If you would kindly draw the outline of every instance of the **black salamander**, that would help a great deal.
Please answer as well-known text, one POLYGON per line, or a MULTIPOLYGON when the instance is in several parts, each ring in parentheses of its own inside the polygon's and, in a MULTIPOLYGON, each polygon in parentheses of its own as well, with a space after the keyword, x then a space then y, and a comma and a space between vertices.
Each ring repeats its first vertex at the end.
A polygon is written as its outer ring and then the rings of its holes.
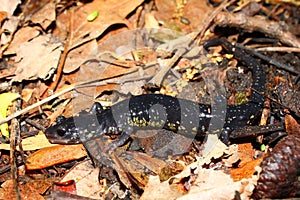
MULTIPOLYGON (((144 94, 127 99, 116 104, 107 109, 103 109, 100 104, 95 103, 90 112, 82 112, 77 116, 58 120, 57 124, 50 127, 45 131, 46 136, 51 143, 70 144, 83 143, 105 135, 121 134, 120 138, 110 144, 112 148, 122 145, 137 129, 164 129, 173 131, 185 136, 193 138, 199 134, 207 134, 209 129, 211 119, 215 117, 219 118, 218 113, 211 114, 211 105, 199 104, 195 102, 187 100, 159 94, 144 94)), ((225 111, 226 115, 224 125, 222 129, 216 131, 221 133, 221 137, 223 141, 227 142, 228 136, 232 130, 248 125, 253 117, 261 112, 263 103, 263 99, 260 95, 253 92, 248 103, 240 105, 228 105, 225 111)), ((205 44, 206 48, 211 46, 222 45, 226 51, 233 54, 239 60, 252 69, 253 79, 252 88, 259 92, 263 92, 264 78, 264 72, 257 60, 250 56, 241 49, 235 47, 226 40, 216 39, 205 44)))

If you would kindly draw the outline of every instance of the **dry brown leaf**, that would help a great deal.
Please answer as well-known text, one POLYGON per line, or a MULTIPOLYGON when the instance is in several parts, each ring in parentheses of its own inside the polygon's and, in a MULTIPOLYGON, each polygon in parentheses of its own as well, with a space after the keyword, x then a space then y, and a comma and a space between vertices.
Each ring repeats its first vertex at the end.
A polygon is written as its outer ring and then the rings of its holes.
POLYGON ((140 199, 143 200, 148 200, 167 199, 176 199, 181 196, 182 196, 182 193, 181 193, 176 189, 171 188, 168 181, 160 182, 160 180, 158 176, 150 176, 149 179, 148 183, 145 188, 144 192, 141 197, 140 199))
MULTIPOLYGON (((24 151, 30 151, 47 147, 56 146, 58 145, 56 144, 51 144, 43 133, 41 133, 35 136, 26 138, 22 140, 22 147, 24 151)), ((6 144, 2 143, 1 145, 0 143, 0 149, 6 150, 10 150, 10 144, 6 144)), ((17 145, 17 149, 19 152, 19 148, 17 145)))
POLYGON ((155 3, 158 11, 154 14, 157 20, 162 22, 165 26, 170 28, 175 29, 179 26, 184 32, 197 31, 198 31, 200 26, 204 23, 203 20, 208 16, 212 9, 208 6, 207 1, 203 0, 199 1, 200 0, 192 0, 186 1, 186 2, 185 6, 181 3, 185 1, 156 0, 155 3), (189 21, 189 24, 185 24, 181 22, 180 21, 180 17, 183 17, 189 21), (184 7, 182 8, 178 8, 182 6, 184 7), (179 10, 182 9, 182 11, 179 10))
MULTIPOLYGON (((19 184, 20 193, 22 198, 20 199, 37 200, 44 200, 44 198, 40 195, 36 189, 27 184, 19 184)), ((0 192, 0 199, 17 199, 15 191, 12 180, 8 180, 1 185, 0 192)))
POLYGON ((207 21, 205 21, 213 9, 214 8, 209 7, 208 2, 205 0, 189 0, 185 6, 184 5, 183 13, 183 17, 189 20, 190 24, 188 25, 189 29, 192 29, 189 31, 199 31, 199 28, 207 21))
POLYGON ((23 27, 18 30, 15 34, 13 39, 8 48, 4 53, 4 55, 14 54, 16 53, 16 49, 21 45, 36 37, 40 34, 38 29, 36 27, 32 27, 26 26, 28 27, 23 27))
POLYGON ((7 15, 7 12, 4 11, 0 11, 0 24, 2 24, 2 22, 6 19, 7 15))
POLYGON ((0 10, 3 11, 7 12, 8 16, 12 16, 14 12, 17 7, 21 2, 21 0, 0 0, 0 10))
POLYGON ((253 160, 247 163, 243 166, 238 168, 233 168, 231 171, 232 177, 234 181, 238 181, 243 179, 244 178, 248 178, 252 177, 252 176, 256 170, 255 171, 255 167, 260 165, 260 164, 263 160, 264 157, 262 157, 255 160, 253 160))
POLYGON ((50 24, 54 21, 56 17, 56 13, 55 8, 56 10, 56 3, 53 1, 51 1, 45 5, 39 10, 32 15, 30 19, 33 23, 39 24, 44 28, 42 29, 46 30, 50 24))
POLYGON ((21 97, 22 95, 22 100, 26 102, 28 102, 32 96, 34 92, 35 89, 28 88, 24 88, 23 90, 22 88, 22 93, 21 97))
POLYGON ((240 183, 234 182, 233 181, 230 176, 221 171, 218 171, 210 169, 200 169, 198 172, 198 176, 195 182, 191 187, 188 193, 188 194, 185 195, 177 199, 179 200, 196 199, 201 200, 201 199, 205 200, 212 199, 234 199, 235 193, 236 191, 240 191, 241 185, 240 183))
POLYGON ((28 170, 32 170, 45 168, 57 164, 79 159, 86 156, 87 154, 83 145, 81 144, 79 145, 59 145, 51 147, 44 148, 37 151, 30 155, 27 159, 26 167, 28 170))
POLYGON ((13 66, 11 67, 5 68, 0 70, 0 79, 1 79, 14 76, 15 75, 16 67, 17 66, 13 66))
POLYGON ((285 120, 286 132, 291 135, 296 135, 300 136, 300 127, 299 123, 295 120, 295 118, 289 114, 286 114, 285 116, 285 120))
MULTIPOLYGON (((70 41, 70 48, 73 48, 93 39, 95 39, 101 35, 107 28, 114 24, 125 24, 124 18, 130 13, 138 6, 144 1, 142 0, 138 0, 134 1, 128 0, 112 0, 108 1, 102 0, 98 0, 86 4, 81 7, 74 12, 72 25, 74 24, 72 32, 72 41, 70 41), (96 19, 90 22, 87 21, 87 17, 95 11, 100 12, 96 19)), ((61 15, 58 19, 58 23, 63 25, 68 24, 69 17, 61 15)))
POLYGON ((59 59, 61 54, 61 42, 56 41, 51 35, 44 35, 36 38, 28 42, 21 44, 16 50, 17 56, 16 60, 18 61, 17 66, 16 75, 12 80, 19 82, 23 80, 34 80, 38 78, 44 79, 48 79, 54 72, 58 64, 59 59))
POLYGON ((245 164, 253 160, 254 160, 255 152, 255 151, 251 143, 245 143, 241 144, 238 144, 238 151, 240 155, 240 159, 239 166, 240 167, 244 166, 245 164))
POLYGON ((60 182, 65 182, 70 180, 74 180, 76 184, 76 189, 77 195, 91 198, 96 199, 104 199, 99 196, 99 194, 102 189, 101 185, 99 183, 98 178, 99 172, 99 168, 94 168, 90 161, 85 161, 81 163, 72 168, 63 178, 60 182))
POLYGON ((10 43, 11 38, 11 34, 14 33, 16 31, 20 19, 18 17, 12 16, 17 7, 21 2, 20 0, 0 0, 0 11, 2 11, 6 12, 7 16, 6 15, 7 20, 5 21, 4 22, 2 26, 2 30, 6 30, 6 33, 2 33, 1 36, 0 44, 3 45, 7 45, 9 41, 10 43), (9 32, 10 34, 8 34, 9 32))
POLYGON ((91 40, 91 41, 84 44, 76 48, 69 53, 67 59, 66 59, 63 71, 65 73, 70 73, 74 71, 80 67, 80 65, 89 59, 96 58, 96 55, 98 51, 98 46, 96 40, 91 40))
POLYGON ((157 174, 158 174, 161 169, 166 166, 166 163, 162 160, 156 158, 152 158, 152 157, 144 153, 137 152, 133 151, 134 152, 126 152, 127 154, 131 156, 137 161, 145 166, 149 169, 157 174))

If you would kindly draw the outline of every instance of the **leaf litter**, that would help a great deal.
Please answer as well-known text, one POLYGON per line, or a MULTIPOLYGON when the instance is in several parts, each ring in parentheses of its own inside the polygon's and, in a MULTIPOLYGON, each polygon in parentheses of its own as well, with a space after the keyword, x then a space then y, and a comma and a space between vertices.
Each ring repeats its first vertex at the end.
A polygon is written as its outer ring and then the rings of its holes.
MULTIPOLYGON (((201 4, 194 0, 186 1, 173 1, 157 0, 146 3, 142 1, 112 1, 96 0, 91 2, 73 1, 71 5, 64 2, 43 1, 40 5, 24 5, 19 1, 8 1, 2 0, 0 8, 3 13, 1 37, 1 56, 13 58, 13 68, 16 68, 11 83, 20 81, 24 84, 40 82, 43 88, 38 96, 30 99, 37 102, 42 98, 47 98, 56 88, 47 85, 53 80, 57 80, 58 90, 69 86, 65 93, 70 92, 73 83, 79 83, 83 86, 91 86, 80 81, 94 81, 96 88, 90 89, 84 89, 78 88, 77 92, 65 97, 70 99, 81 93, 89 95, 93 98, 100 97, 100 101, 111 105, 114 101, 110 93, 117 91, 123 95, 138 94, 144 92, 142 88, 148 81, 164 85, 158 92, 168 94, 177 94, 178 90, 185 90, 184 86, 179 88, 167 79, 180 76, 175 67, 171 73, 162 72, 163 66, 172 67, 178 60, 169 60, 170 54, 184 46, 193 39, 181 38, 177 36, 171 39, 166 36, 150 36, 153 43, 160 41, 161 47, 148 52, 144 49, 140 51, 133 50, 128 42, 132 38, 120 37, 114 37, 121 30, 126 31, 141 27, 144 22, 148 27, 167 28, 182 34, 196 35, 192 31, 199 33, 206 31, 199 40, 204 41, 214 34, 207 29, 212 23, 206 20, 210 13, 217 9, 205 3, 201 4), (16 9, 26 15, 22 19, 17 17, 16 9), (114 28, 122 23, 120 29, 114 28), (109 61, 110 65, 102 64, 109 61), (207 27, 202 30, 198 27, 207 27), (93 62, 94 59, 102 62, 93 62), (55 70, 63 72, 58 74, 55 70), (165 52, 159 52, 162 48, 165 52), (155 4, 156 8, 150 6, 155 4)), ((253 160, 254 150, 252 146, 248 144, 247 150, 241 150, 242 145, 233 145, 226 147, 216 138, 210 137, 204 148, 205 157, 198 156, 196 152, 191 153, 195 160, 187 162, 191 155, 179 158, 172 164, 179 170, 174 174, 170 173, 164 181, 159 176, 166 167, 172 171, 170 163, 142 153, 119 153, 120 157, 113 157, 114 161, 119 161, 118 166, 127 168, 129 173, 121 170, 117 170, 121 183, 130 187, 134 178, 143 190, 142 199, 211 199, 234 199, 238 191, 239 198, 246 199, 250 197, 258 179, 257 173, 259 164, 264 158, 253 160), (136 173, 141 165, 145 167, 144 172, 152 171, 151 175, 140 174, 136 173), (215 144, 214 148, 210 148, 210 144, 215 144), (238 164, 237 168, 233 167, 238 164)), ((69 174, 59 170, 59 177, 66 175, 58 183, 75 180, 75 194, 101 200, 99 193, 108 195, 111 190, 121 196, 126 194, 117 183, 109 188, 103 183, 110 180, 105 179, 98 181, 98 168, 94 168, 90 161, 85 161, 72 168, 62 167, 58 164, 80 159, 87 155, 81 144, 77 146, 80 150, 74 152, 75 147, 69 146, 59 146, 52 147, 45 138, 38 135, 39 139, 26 142, 28 138, 22 141, 23 147, 20 151, 30 151, 46 147, 32 154, 28 157, 26 165, 29 175, 32 169, 38 170, 44 168, 48 171, 54 170, 49 166, 57 165, 59 169, 70 169, 69 174)), ((278 27, 279 23, 244 15, 221 12, 214 20, 217 25, 222 26, 242 27, 247 31, 251 32, 251 28, 280 39, 283 43, 298 47, 299 41, 288 31, 282 34, 281 30, 289 29, 260 29, 263 23, 278 27), (261 22, 253 27, 250 22, 257 20, 261 22), (244 17, 248 19, 248 23, 236 20, 244 17)), ((43 198, 40 194, 46 192, 38 192, 38 186, 20 185, 22 197, 32 195, 34 199, 43 198), (25 190, 34 191, 29 195, 25 190)), ((17 186, 7 180, 2 186, 0 194, 14 198, 14 190, 17 186)), ((204 51, 197 46, 186 54, 183 50, 181 54, 190 59, 204 51)), ((50 104, 43 108, 47 117, 53 121, 56 115, 52 114, 53 109, 50 104)), ((191 80, 195 79, 201 67, 197 63, 193 74, 183 74, 191 80)), ((75 104, 71 104, 66 110, 80 110, 75 104)), ((0 144, 0 149, 10 150, 9 144, 0 144)), ((236 7, 236 11, 250 9, 244 6, 236 7)), ((37 177, 50 175, 40 171, 39 175, 31 174, 37 177)), ((0 78, 11 80, 11 75, 7 74, 0 78)), ((54 180, 43 179, 51 182, 46 187, 52 184, 54 180)), ((201 60, 195 60, 202 64, 207 61, 201 60)), ((185 65, 180 69, 189 71, 185 65)), ((60 195, 53 190, 53 195, 60 195)), ((294 4, 293 0, 287 3, 294 4)), ((56 113, 64 112, 62 109, 56 113)), ((189 64, 196 61, 192 60, 189 64)))

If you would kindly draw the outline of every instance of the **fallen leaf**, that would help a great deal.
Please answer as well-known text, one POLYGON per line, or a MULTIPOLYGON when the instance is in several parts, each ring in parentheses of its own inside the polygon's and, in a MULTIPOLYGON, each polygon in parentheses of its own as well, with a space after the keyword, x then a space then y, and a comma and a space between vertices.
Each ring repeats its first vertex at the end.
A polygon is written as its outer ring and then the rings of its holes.
MULTIPOLYGON (((110 0, 109 2, 104 0, 100 0, 96 1, 93 1, 90 3, 85 4, 78 9, 74 11, 72 24, 76 25, 72 31, 71 29, 72 35, 72 41, 70 41, 70 50, 78 46, 98 37, 109 27, 114 24, 125 24, 124 18, 130 13, 138 6, 144 1, 142 0, 138 0, 134 1, 128 0, 110 0), (96 10, 99 14, 95 20, 88 22, 87 17, 91 14, 95 12, 96 10)), ((57 18, 58 23, 62 24, 62 28, 67 28, 63 25, 68 23, 69 17, 66 15, 62 15, 57 18)))
POLYGON ((72 168, 63 178, 60 182, 65 182, 70 180, 74 180, 76 184, 76 191, 77 195, 91 198, 96 199, 102 199, 99 195, 102 189, 102 187, 99 183, 98 178, 99 172, 99 168, 94 168, 90 161, 85 161, 81 163, 72 168))
MULTIPOLYGON (((44 198, 40 195, 36 189, 27 184, 18 184, 19 186, 20 191, 21 199, 31 199, 40 200, 44 200, 44 198)), ((17 198, 14 185, 12 180, 8 180, 1 185, 0 192, 0 199, 17 199, 17 198)))
POLYGON ((295 120, 295 118, 289 114, 286 114, 285 116, 285 120, 286 132, 290 135, 296 135, 300 136, 300 127, 299 123, 295 120))
POLYGON ((243 178, 247 178, 245 179, 252 177, 252 176, 256 170, 255 167, 259 166, 261 162, 262 162, 264 157, 262 157, 255 160, 253 160, 245 164, 241 167, 237 168, 232 168, 231 172, 233 180, 235 181, 239 181, 243 179, 243 178))
POLYGON ((6 15, 7 20, 5 20, 1 28, 3 30, 5 30, 5 33, 2 33, 1 36, 0 44, 3 45, 7 45, 11 40, 11 36, 16 30, 18 26, 20 18, 15 16, 13 16, 13 14, 17 8, 17 7, 21 2, 21 0, 0 0, 0 11, 2 11, 6 12, 7 16, 6 15))
POLYGON ((87 154, 83 145, 79 144, 80 145, 58 145, 51 147, 44 148, 37 151, 32 154, 27 158, 26 165, 27 170, 31 170, 40 169, 55 165, 56 164, 67 162, 85 157, 87 154))
POLYGON ((7 15, 7 12, 4 11, 0 11, 0 24, 2 24, 2 22, 6 19, 7 15))
POLYGON ((27 26, 21 28, 16 32, 12 41, 7 49, 4 53, 4 55, 15 54, 16 54, 16 49, 21 45, 36 37, 40 34, 38 29, 35 27, 31 27, 27 26))
MULTIPOLYGON (((21 96, 17 93, 4 93, 0 94, 0 103, 1 101, 0 110, 0 120, 4 119, 5 118, 7 114, 7 110, 10 105, 11 105, 14 100, 20 97, 21 96)), ((8 123, 4 123, 0 125, 1 134, 7 138, 9 138, 8 123)))
POLYGON ((216 159, 222 156, 224 153, 228 148, 225 144, 221 142, 216 134, 209 134, 206 141, 204 144, 201 157, 198 160, 200 164, 201 165, 210 163, 212 158, 216 159))
POLYGON ((18 63, 17 64, 16 76, 13 79, 13 81, 19 82, 23 80, 34 80, 40 78, 45 80, 49 78, 55 71, 58 64, 61 53, 61 42, 56 41, 51 35, 42 35, 27 42, 20 45, 16 50, 17 55, 16 59, 18 63))
POLYGON ((12 16, 14 12, 17 7, 21 2, 21 0, 0 0, 0 10, 3 11, 8 12, 6 13, 10 16, 12 16))
POLYGON ((210 199, 234 199, 236 191, 240 191, 241 184, 233 181, 231 177, 223 172, 221 171, 214 170, 210 169, 200 169, 198 172, 198 176, 195 182, 191 187, 188 193, 178 199, 178 200, 197 199, 201 200, 201 199, 205 200, 210 199))
POLYGON ((141 197, 140 200, 147 200, 166 199, 176 199, 181 196, 182 196, 182 193, 175 189, 170 187, 169 181, 167 181, 161 182, 158 176, 150 176, 149 179, 148 183, 145 188, 144 192, 141 197))
MULTIPOLYGON (((47 147, 56 146, 58 145, 56 144, 51 144, 47 139, 44 134, 38 134, 38 135, 31 137, 26 138, 22 140, 22 147, 24 151, 29 151, 38 149, 47 147)), ((5 144, 1 143, 0 145, 0 149, 6 150, 10 150, 10 144, 5 144)), ((19 152, 19 148, 17 145, 17 149, 19 152)))
POLYGON ((69 53, 67 59, 66 59, 63 71, 65 73, 70 73, 74 71, 79 68, 81 64, 82 64, 86 61, 93 58, 96 58, 96 54, 98 53, 98 46, 96 40, 91 40, 91 41, 84 44, 76 48, 69 53))
POLYGON ((240 155, 240 158, 239 167, 241 167, 245 165, 247 163, 254 160, 255 152, 255 151, 251 143, 244 143, 242 144, 238 144, 238 151, 240 155))
POLYGON ((33 14, 30 18, 31 21, 36 24, 40 24, 43 28, 45 30, 48 28, 51 23, 55 20, 56 16, 56 3, 53 1, 51 1, 45 5, 39 10, 33 14))
POLYGON ((202 1, 196 0, 192 0, 186 1, 186 4, 183 4, 184 1, 157 0, 156 0, 155 4, 157 8, 157 12, 155 12, 155 16, 157 20, 162 22, 165 27, 173 29, 178 31, 178 29, 185 31, 183 32, 199 31, 199 27, 203 24, 203 22, 212 10, 213 9, 209 7, 207 2, 203 0, 202 1), (187 19, 189 23, 187 24, 182 22, 182 18, 187 19))
MULTIPOLYGON (((192 30, 190 31, 199 31, 199 28, 205 24, 205 21, 210 14, 212 12, 213 8, 209 6, 207 1, 203 0, 188 0, 186 4, 183 9, 183 17, 187 19, 188 19, 189 23, 188 28, 192 30)), ((188 29, 186 28, 184 27, 184 29, 188 29)))

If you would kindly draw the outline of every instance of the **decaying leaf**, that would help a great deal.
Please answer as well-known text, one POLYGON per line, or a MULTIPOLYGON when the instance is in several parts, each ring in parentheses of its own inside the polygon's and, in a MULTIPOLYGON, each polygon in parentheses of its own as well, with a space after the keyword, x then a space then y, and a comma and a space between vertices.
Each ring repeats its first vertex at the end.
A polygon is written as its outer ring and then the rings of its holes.
POLYGON ((3 11, 8 12, 6 13, 10 16, 13 15, 14 12, 17 7, 21 2, 21 0, 0 0, 0 10, 3 11))
POLYGON ((142 200, 146 200, 165 199, 177 199, 178 197, 182 196, 182 193, 175 189, 170 187, 169 183, 168 181, 160 182, 160 180, 158 176, 150 176, 149 179, 148 184, 147 184, 143 194, 142 195, 140 199, 142 200))
MULTIPOLYGON (((130 13, 138 6, 144 1, 142 0, 131 1, 129 0, 113 0, 111 1, 99 0, 97 1, 93 1, 90 3, 85 4, 78 9, 74 13, 73 21, 72 23, 77 25, 71 30, 73 35, 71 43, 70 48, 73 48, 93 39, 95 39, 101 35, 107 28, 114 24, 125 24, 124 18, 130 13), (89 15, 95 11, 95 7, 99 13, 97 18, 92 21, 88 21, 87 18, 89 15)), ((66 16, 61 15, 58 19, 60 22, 57 23, 67 24, 70 19, 66 16)))
POLYGON ((4 53, 4 55, 16 54, 16 49, 20 47, 23 44, 36 37, 40 34, 38 29, 35 27, 25 27, 21 28, 15 33, 13 41, 12 41, 7 49, 4 53))
POLYGON ((18 61, 17 66, 16 75, 13 79, 13 81, 19 82, 23 80, 34 80, 39 78, 44 79, 48 79, 54 72, 58 64, 61 52, 61 42, 58 41, 50 35, 44 35, 33 39, 32 40, 22 44, 16 50, 17 56, 16 60, 18 61))
POLYGON ((188 193, 178 199, 182 200, 195 199, 203 200, 212 199, 234 199, 236 192, 239 192, 243 198, 248 199, 251 193, 254 188, 252 179, 246 180, 246 179, 239 182, 234 182, 230 176, 221 171, 209 169, 200 169, 198 172, 196 181, 191 187, 188 193))
POLYGON ((17 7, 21 2, 20 0, 0 0, 0 11, 5 11, 7 15, 7 20, 3 23, 2 30, 7 30, 10 34, 7 35, 7 32, 6 34, 2 33, 0 43, 2 44, 6 44, 10 41, 10 37, 13 32, 17 29, 19 19, 17 17, 13 16, 13 14, 15 11, 17 7))
MULTIPOLYGON (((39 195, 39 191, 31 185, 25 184, 21 184, 21 183, 19 184, 20 194, 23 200, 24 199, 31 199, 40 200, 44 200, 44 199, 40 193, 39 195)), ((12 180, 8 180, 1 185, 0 192, 0 199, 17 199, 15 189, 12 180)))
POLYGON ((97 53, 98 53, 98 48, 96 40, 91 40, 91 41, 84 44, 76 48, 69 53, 67 58, 65 62, 64 69, 63 68, 64 73, 70 73, 74 71, 79 68, 81 64, 90 59, 95 58, 97 53))
POLYGON ((55 20, 56 16, 56 11, 55 13, 56 6, 54 1, 51 1, 45 5, 38 11, 32 15, 30 19, 33 23, 40 24, 43 28, 45 31, 51 23, 55 20))
POLYGON ((76 191, 77 195, 91 198, 96 199, 102 199, 99 194, 102 190, 102 186, 100 185, 98 180, 99 168, 94 168, 90 161, 85 161, 77 165, 68 173, 64 177, 61 181, 62 182, 68 181, 70 180, 74 180, 76 185, 76 191))

